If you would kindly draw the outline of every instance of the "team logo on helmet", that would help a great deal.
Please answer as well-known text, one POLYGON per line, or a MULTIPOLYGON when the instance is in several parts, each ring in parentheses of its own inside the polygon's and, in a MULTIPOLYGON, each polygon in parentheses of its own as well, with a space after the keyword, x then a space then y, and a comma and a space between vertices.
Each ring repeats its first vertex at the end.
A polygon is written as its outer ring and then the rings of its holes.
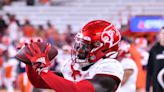
POLYGON ((102 31, 101 40, 105 43, 109 43, 109 47, 112 47, 116 45, 117 43, 118 45, 119 39, 120 41, 120 35, 118 31, 118 30, 110 28, 114 26, 111 24, 111 25, 110 25, 104 29, 103 33, 102 31), (116 39, 115 35, 116 36, 119 37, 118 40, 115 41, 115 37, 116 39))

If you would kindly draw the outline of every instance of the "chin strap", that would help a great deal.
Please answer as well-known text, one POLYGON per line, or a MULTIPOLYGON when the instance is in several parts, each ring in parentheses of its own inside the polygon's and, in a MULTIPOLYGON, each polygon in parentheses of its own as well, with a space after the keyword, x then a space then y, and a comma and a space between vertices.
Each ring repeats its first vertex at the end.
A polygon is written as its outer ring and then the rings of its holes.
POLYGON ((81 76, 81 74, 79 70, 75 70, 74 67, 75 63, 73 61, 71 64, 72 76, 74 80, 76 80, 76 76, 81 76))

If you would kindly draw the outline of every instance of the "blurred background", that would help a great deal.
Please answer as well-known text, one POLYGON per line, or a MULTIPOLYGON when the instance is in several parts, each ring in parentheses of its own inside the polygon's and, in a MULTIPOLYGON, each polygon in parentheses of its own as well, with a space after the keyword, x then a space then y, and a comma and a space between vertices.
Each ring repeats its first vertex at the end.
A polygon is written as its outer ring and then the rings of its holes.
POLYGON ((48 90, 38 89, 33 88, 28 79, 25 73, 24 65, 17 61, 14 57, 17 52, 17 48, 26 42, 30 41, 31 39, 38 40, 38 39, 43 40, 49 42, 57 47, 59 51, 59 54, 55 60, 57 62, 52 66, 52 70, 60 71, 60 67, 62 64, 63 56, 68 59, 73 42, 75 34, 88 22, 95 19, 103 19, 109 21, 115 25, 121 32, 122 36, 126 37, 134 47, 133 49, 136 49, 138 57, 137 56, 135 60, 139 71, 136 85, 138 92, 144 92, 146 81, 146 67, 148 59, 149 50, 157 40, 156 36, 162 26, 164 26, 164 0, 0 0, 0 92, 48 92, 48 90), (143 55, 139 50, 141 48, 147 54, 143 55))

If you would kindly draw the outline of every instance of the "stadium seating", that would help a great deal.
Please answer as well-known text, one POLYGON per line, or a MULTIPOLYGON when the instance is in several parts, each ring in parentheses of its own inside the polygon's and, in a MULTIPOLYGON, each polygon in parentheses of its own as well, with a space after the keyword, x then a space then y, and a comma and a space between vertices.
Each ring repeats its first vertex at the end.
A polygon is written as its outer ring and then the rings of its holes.
POLYGON ((162 0, 158 0, 158 2, 155 0, 126 0, 126 4, 124 0, 67 0, 60 5, 48 6, 27 6, 26 7, 25 2, 15 2, 10 6, 6 6, 3 8, 3 12, 10 12, 17 15, 17 18, 20 19, 21 24, 25 21, 23 20, 27 18, 35 25, 44 24, 49 20, 54 24, 55 24, 58 29, 62 31, 63 30, 64 30, 66 25, 69 24, 73 25, 73 27, 74 31, 79 30, 82 25, 88 21, 94 19, 105 19, 110 21, 119 27, 120 27, 120 21, 121 19, 123 23, 127 23, 128 16, 143 15, 164 15, 164 1, 162 0))

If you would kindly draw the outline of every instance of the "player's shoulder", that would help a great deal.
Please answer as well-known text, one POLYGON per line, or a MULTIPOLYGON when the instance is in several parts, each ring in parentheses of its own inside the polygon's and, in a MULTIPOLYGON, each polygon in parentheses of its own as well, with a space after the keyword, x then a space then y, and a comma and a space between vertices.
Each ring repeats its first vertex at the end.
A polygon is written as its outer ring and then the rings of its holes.
POLYGON ((117 77, 121 80, 122 80, 124 72, 122 67, 120 63, 120 62, 115 59, 102 59, 100 60, 93 65, 92 68, 96 69, 96 74, 100 74, 111 75, 117 77))
POLYGON ((95 66, 103 68, 104 68, 116 67, 114 68, 119 67, 121 68, 122 67, 119 61, 115 59, 103 59, 99 60, 98 62, 96 62, 95 66))

